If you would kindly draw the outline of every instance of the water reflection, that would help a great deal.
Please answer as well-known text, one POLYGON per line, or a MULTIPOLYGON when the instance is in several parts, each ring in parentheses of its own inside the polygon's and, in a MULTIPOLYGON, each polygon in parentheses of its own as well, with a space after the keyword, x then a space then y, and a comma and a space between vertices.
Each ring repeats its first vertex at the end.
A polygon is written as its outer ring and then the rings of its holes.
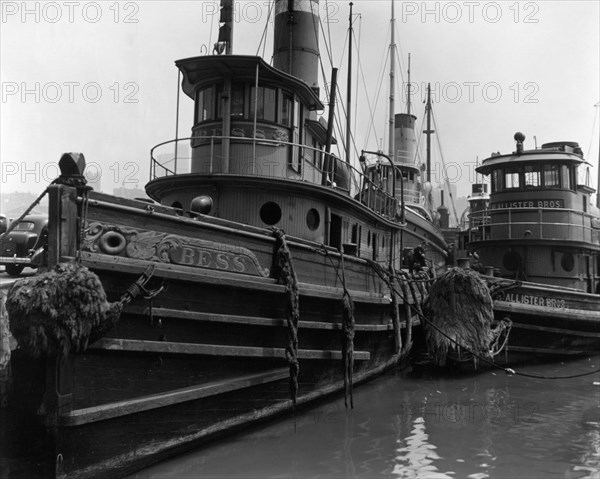
MULTIPOLYGON (((600 386, 593 383, 599 377, 589 377, 560 381, 547 381, 490 373, 468 377, 452 378, 431 374, 408 378, 392 373, 354 390, 355 410, 346 411, 339 397, 298 413, 295 419, 288 417, 227 439, 134 475, 136 479, 194 478, 199 477, 222 478, 435 478, 508 479, 513 478, 567 479, 600 478, 600 419, 597 413, 600 402, 600 386)), ((599 362, 584 360, 562 365, 528 367, 524 372, 551 375, 577 374, 599 362)))
POLYGON ((422 417, 418 417, 413 421, 414 426, 409 436, 398 441, 399 444, 406 444, 402 447, 398 448, 398 454, 396 457, 396 464, 392 472, 396 477, 404 479, 441 478, 440 479, 452 478, 452 476, 440 472, 432 462, 440 458, 436 452, 436 447, 428 442, 429 435, 426 432, 425 421, 422 417))

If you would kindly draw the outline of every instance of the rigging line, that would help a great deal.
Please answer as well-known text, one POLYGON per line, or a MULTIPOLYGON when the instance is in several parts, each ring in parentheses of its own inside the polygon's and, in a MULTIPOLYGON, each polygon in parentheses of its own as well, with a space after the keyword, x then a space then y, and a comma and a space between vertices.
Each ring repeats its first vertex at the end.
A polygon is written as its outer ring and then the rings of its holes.
POLYGON ((269 21, 270 21, 273 4, 272 2, 269 2, 269 9, 268 11, 264 29, 258 46, 256 56, 258 56, 262 44, 263 48, 262 56, 264 59, 266 44, 266 40, 267 32, 269 25, 269 21))
MULTIPOLYGON (((354 103, 354 124, 353 131, 356 131, 357 127, 358 109, 358 95, 359 85, 357 80, 355 88, 355 94, 354 98, 357 100, 354 103)), ((359 21, 358 32, 358 41, 356 50, 357 62, 359 65, 360 61, 360 56, 361 36, 362 16, 359 12, 358 17, 359 21)), ((358 70, 358 65, 357 68, 358 70)))
MULTIPOLYGON (((325 38, 325 32, 323 28, 323 22, 321 18, 318 14, 318 11, 315 13, 313 9, 313 5, 310 1, 311 14, 316 16, 318 18, 318 22, 323 38, 325 38)), ((333 60, 329 46, 330 47, 331 41, 329 37, 329 43, 326 39, 324 42, 325 47, 331 68, 333 68, 333 60)), ((324 68, 322 62, 321 50, 319 47, 317 55, 322 66, 322 71, 324 68)), ((319 39, 318 38, 318 28, 314 21, 313 26, 315 33, 315 38, 319 39)), ((328 91, 326 77, 324 77, 323 81, 325 85, 326 92, 328 91)))
POLYGON ((413 159, 413 163, 416 164, 421 165, 422 163, 420 156, 421 151, 420 151, 422 135, 423 135, 425 119, 425 115, 423 115, 420 129, 419 130, 417 137, 415 153, 415 158, 413 159))
POLYGON ((212 39, 213 26, 215 22, 214 23, 214 18, 216 18, 216 15, 213 15, 213 20, 210 24, 209 37, 209 41, 207 47, 207 54, 211 51, 212 39))
MULTIPOLYGON (((431 111, 431 116, 433 120, 434 128, 436 132, 436 140, 439 149, 441 161, 445 170, 446 166, 444 159, 441 144, 439 130, 436 122, 436 118, 434 114, 433 103, 430 107, 431 111)), ((459 224, 459 220, 458 217, 455 203, 454 196, 450 187, 450 183, 449 179, 447 175, 445 175, 445 182, 448 188, 448 194, 450 197, 453 211, 456 222, 459 224)))
MULTIPOLYGON (((598 111, 600 108, 600 102, 594 105, 595 111, 591 134, 588 148, 586 158, 589 159, 592 145, 594 137, 596 123, 598 115, 598 111)), ((600 189, 600 185, 596 185, 598 186, 596 187, 600 189)), ((600 165, 597 166, 600 168, 600 165)))
MULTIPOLYGON (((370 125, 367 131, 367 135, 364 141, 364 149, 366 149, 372 132, 375 134, 377 141, 377 132, 375 124, 375 110, 377 106, 379 94, 384 77, 384 71, 386 67, 387 63, 387 59, 389 55, 389 49, 385 48, 387 49, 382 49, 382 55, 380 61, 380 65, 378 75, 381 83, 379 88, 376 93, 375 98, 374 104, 370 104, 371 112, 370 125)), ((363 81, 363 85, 365 89, 366 97, 369 98, 369 92, 367 91, 367 87, 365 79, 364 80, 364 73, 362 76, 363 81)), ((388 30, 390 27, 388 24, 388 30)))
MULTIPOLYGON (((376 109, 379 101, 379 97, 381 93, 383 84, 384 76, 381 72, 379 76, 380 80, 378 88, 376 92, 374 103, 374 108, 376 109)), ((372 124, 365 141, 365 148, 370 137, 371 129, 376 133, 375 121, 373 119, 372 124)), ((386 53, 382 70, 384 69, 389 57, 389 49, 385 49, 386 53)), ((387 123, 387 118, 385 118, 385 122, 387 123)), ((365 86, 366 88, 366 81, 365 86)), ((377 137, 376 140, 377 142, 377 137)))
MULTIPOLYGON (((327 26, 328 39, 329 45, 332 45, 331 34, 331 30, 330 26, 329 15, 328 0, 326 0, 325 5, 326 10, 327 26)), ((329 53, 329 57, 331 65, 333 65, 333 59, 331 53, 329 53)), ((311 10, 312 8, 312 2, 311 4, 311 10)), ((327 42, 326 45, 327 47, 327 42)))
MULTIPOLYGON (((364 71, 362 65, 359 58, 358 64, 359 68, 360 75, 361 73, 362 84, 365 92, 365 96, 370 116, 369 128, 367 132, 367 136, 365 140, 364 147, 363 149, 366 149, 369 137, 370 137, 370 130, 375 130, 375 112, 369 96, 369 92, 367 89, 366 80, 364 76, 364 71)), ((374 131, 375 135, 377 135, 377 131, 374 131)))
POLYGON ((397 88, 401 95, 401 98, 405 99, 407 95, 403 95, 404 93, 404 85, 407 85, 407 83, 404 76, 406 70, 405 69, 402 64, 401 58, 399 55, 397 49, 396 52, 396 57, 400 66, 400 78, 397 77, 397 82, 401 83, 397 84, 397 88))

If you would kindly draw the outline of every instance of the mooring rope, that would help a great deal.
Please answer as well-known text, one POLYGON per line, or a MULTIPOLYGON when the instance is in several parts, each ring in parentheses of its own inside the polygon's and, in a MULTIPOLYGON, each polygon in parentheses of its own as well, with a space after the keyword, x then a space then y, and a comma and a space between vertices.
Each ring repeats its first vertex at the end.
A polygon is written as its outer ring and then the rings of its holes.
MULTIPOLYGON (((394 332, 394 339, 395 353, 399 354, 402 349, 402 342, 400 326, 399 311, 399 306, 396 293, 394 288, 390 288, 390 292, 392 303, 392 321, 394 332)), ((390 277, 390 283, 395 285, 396 279, 393 268, 390 264, 390 269, 389 273, 390 277)))
POLYGON ((285 289, 287 293, 287 309, 288 343, 285 349, 285 354, 290 370, 290 390, 291 398, 295 408, 296 402, 298 390, 299 363, 298 358, 298 335, 299 307, 299 290, 297 277, 293 267, 291 253, 287 245, 284 231, 273 226, 272 230, 276 240, 276 249, 274 255, 274 265, 276 272, 278 282, 285 285, 285 289))
POLYGON ((38 205, 43 198, 48 192, 51 185, 55 184, 57 180, 55 180, 50 183, 38 197, 25 211, 20 217, 12 221, 5 232, 0 235, 0 240, 14 230, 18 224, 22 222, 25 217, 38 205))

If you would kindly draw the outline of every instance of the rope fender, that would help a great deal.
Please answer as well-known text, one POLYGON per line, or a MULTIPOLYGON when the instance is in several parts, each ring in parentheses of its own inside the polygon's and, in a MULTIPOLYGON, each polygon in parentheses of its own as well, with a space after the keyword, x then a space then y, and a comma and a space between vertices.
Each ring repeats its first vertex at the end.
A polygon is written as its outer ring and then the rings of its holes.
POLYGON ((117 323, 125 305, 134 299, 138 299, 145 290, 144 286, 153 274, 152 264, 146 271, 122 296, 117 302, 109 303, 104 289, 97 275, 78 263, 59 263, 53 269, 29 278, 24 278, 14 283, 8 292, 6 303, 11 332, 21 348, 34 358, 60 353, 63 360, 71 351, 80 352, 86 351, 88 345, 101 337, 117 323))
POLYGON ((342 354, 344 373, 345 407, 348 408, 348 399, 352 410, 353 408, 353 379, 354 357, 355 313, 354 303, 346 287, 344 259, 344 255, 340 254, 341 262, 343 292, 342 301, 342 354))
POLYGON ((298 358, 298 323, 300 314, 299 311, 299 291, 297 278, 292 261, 291 253, 287 244, 284 231, 278 228, 274 227, 272 229, 276 242, 274 255, 273 266, 278 283, 285 285, 285 289, 287 294, 286 316, 288 329, 288 342, 285 349, 285 354, 290 370, 290 393, 293 404, 295 407, 298 390, 299 363, 298 358))

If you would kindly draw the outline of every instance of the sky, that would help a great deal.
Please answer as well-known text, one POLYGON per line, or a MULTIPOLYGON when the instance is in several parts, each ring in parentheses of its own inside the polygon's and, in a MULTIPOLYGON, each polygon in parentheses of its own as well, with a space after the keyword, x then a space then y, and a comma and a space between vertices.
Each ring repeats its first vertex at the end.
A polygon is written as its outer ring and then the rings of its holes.
MULTIPOLYGON (((100 180, 101 190, 112 193, 114 187, 142 188, 149 178, 150 148, 176 137, 177 87, 175 60, 210 53, 217 36, 218 1, 179 0, 26 2, 1 0, 0 47, 0 151, 1 171, 0 194, 16 191, 41 192, 58 174, 57 162, 64 151, 84 152, 88 165, 88 177, 100 180)), ((596 0, 514 1, 395 2, 397 58, 395 112, 406 112, 402 89, 406 82, 407 56, 411 53, 411 80, 413 87, 413 112, 422 131, 424 91, 428 82, 432 84, 435 125, 433 184, 446 180, 457 186, 458 196, 467 196, 475 178, 474 166, 493 152, 513 152, 515 131, 526 134, 525 148, 558 140, 578 141, 591 165, 592 186, 596 186, 600 121, 598 115, 600 96, 600 2, 596 0)), ((391 1, 357 1, 353 3, 353 130, 356 151, 386 149, 389 85, 386 60, 389 54, 391 1)), ((341 103, 345 103, 349 2, 321 0, 319 7, 322 27, 321 54, 324 71, 329 75, 332 65, 339 68, 341 103)), ((236 2, 233 48, 234 54, 261 55, 270 63, 272 53, 272 21, 269 25, 269 0, 236 2), (267 27, 266 43, 260 40, 267 27)), ((178 137, 190 136, 193 116, 191 100, 181 94, 178 137)))

